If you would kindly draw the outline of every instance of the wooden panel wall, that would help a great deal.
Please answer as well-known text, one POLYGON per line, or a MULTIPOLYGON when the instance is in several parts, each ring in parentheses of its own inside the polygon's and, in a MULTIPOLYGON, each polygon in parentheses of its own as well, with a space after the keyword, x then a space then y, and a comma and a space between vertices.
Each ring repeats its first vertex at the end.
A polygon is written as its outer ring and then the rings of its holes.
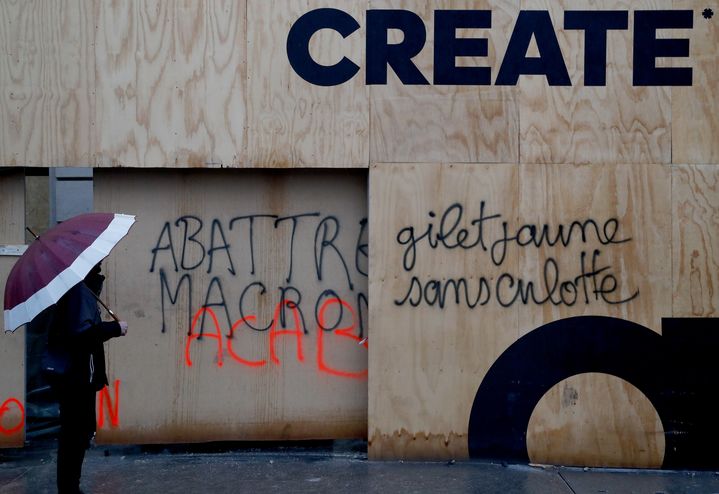
MULTIPOLYGON (((21 327, 13 333, 0 332, 0 371, 3 377, 0 381, 0 447, 19 447, 24 444, 25 430, 25 328, 21 327)), ((22 171, 4 171, 0 172, 0 210, 3 214, 4 221, 0 222, 0 245, 24 245, 25 212, 24 175, 22 171)), ((18 257, 11 256, 0 256, 0 293, 4 293, 6 279, 18 257)))
MULTIPOLYGON (((428 85, 404 85, 393 71, 389 69, 387 84, 371 86, 370 116, 371 120, 371 162, 516 162, 519 154, 517 87, 428 85)), ((434 11, 442 9, 492 9, 492 30, 466 30, 473 34, 479 32, 488 37, 488 57, 471 59, 476 65, 493 67, 495 76, 511 33, 511 26, 518 13, 519 5, 518 1, 493 1, 479 0, 447 1, 372 0, 371 9, 404 9, 416 13, 425 24, 427 38, 424 49, 412 60, 430 83, 433 79, 434 49, 434 11)))
MULTIPOLYGON (((0 9, 0 35, 7 50, 0 61, 1 164, 12 166, 249 167, 366 167, 371 162, 676 163, 716 163, 718 116, 712 96, 717 80, 716 19, 701 16, 706 5, 698 0, 605 1, 600 9, 629 10, 629 29, 608 31, 606 86, 588 88, 584 83, 584 32, 563 29, 565 9, 598 9, 592 0, 553 2, 542 0, 464 0, 460 2, 409 2, 402 0, 368 0, 360 1, 233 0, 190 2, 177 0, 102 2, 33 0, 26 2, 5 2, 0 9), (435 9, 486 9, 492 11, 492 28, 459 34, 488 38, 488 56, 459 60, 459 64, 490 67, 494 82, 520 10, 548 10, 573 85, 566 87, 548 87, 545 76, 522 76, 515 87, 432 85, 435 9), (693 68, 694 84, 690 87, 636 87, 632 85, 634 10, 675 9, 694 11, 694 29, 660 33, 690 40, 691 55, 657 63, 693 68), (431 85, 403 85, 390 68, 386 85, 365 85, 366 9, 406 9, 419 15, 427 33, 426 45, 412 61, 431 85), (310 52, 320 64, 332 65, 345 55, 361 68, 350 81, 335 87, 311 86, 293 71, 286 56, 288 30, 301 15, 317 8, 337 8, 350 14, 361 27, 346 39, 329 30, 321 30, 311 39, 310 52)), ((390 32, 389 42, 399 43, 396 33, 390 32)), ((527 55, 539 55, 534 43, 527 55)))
MULTIPOLYGON (((360 71, 352 80, 340 86, 322 87, 310 85, 293 71, 287 59, 287 36, 290 26, 304 13, 314 9, 330 7, 343 10, 359 20, 363 18, 369 2, 352 0, 329 1, 325 0, 248 0, 248 162, 248 166, 281 168, 296 167, 366 167, 369 159, 369 90, 364 84, 364 70, 360 71)), ((345 56, 356 61, 362 60, 364 52, 364 29, 361 28, 345 40, 338 34, 325 29, 316 34, 310 42, 310 51, 319 64, 334 65, 345 56)))
MULTIPOLYGON (((36 1, 4 3, 0 10, 0 35, 7 50, 0 64, 1 164, 13 166, 262 167, 366 167, 370 162, 674 163, 712 163, 716 161, 718 116, 712 96, 717 82, 717 23, 700 15, 707 5, 697 0, 606 1, 600 8, 630 11, 628 29, 608 31, 606 87, 584 86, 584 32, 563 29, 563 11, 598 8, 592 0, 445 0, 441 2, 392 0, 343 1, 235 0, 190 2, 125 0, 120 2, 36 1), (568 87, 548 87, 544 76, 522 76, 516 86, 433 86, 434 11, 440 9, 491 9, 492 29, 468 31, 461 36, 486 36, 489 56, 471 58, 459 64, 490 67, 495 80, 520 10, 548 10, 573 84, 568 87), (695 28, 670 34, 690 39, 691 57, 670 60, 671 65, 693 67, 695 83, 690 87, 636 87, 632 86, 634 10, 693 9, 695 28), (425 23, 427 43, 413 61, 431 85, 403 85, 390 69, 386 86, 365 84, 365 10, 370 9, 410 9, 425 23), (346 39, 325 29, 312 37, 310 51, 319 63, 331 65, 345 55, 361 67, 351 81, 335 87, 312 86, 294 73, 287 59, 286 42, 290 26, 305 12, 325 7, 342 9, 356 19, 361 28, 346 39)), ((534 44, 527 55, 539 55, 534 44)))
MULTIPOLYGON (((583 254, 597 253, 597 265, 618 279, 617 292, 599 300, 590 297, 573 305, 519 305, 519 327, 522 335, 552 321, 583 315, 605 315, 636 322, 657 332, 661 332, 661 318, 671 316, 671 265, 665 261, 671 257, 671 190, 671 173, 669 167, 657 165, 604 165, 586 166, 572 165, 520 166, 521 185, 519 189, 520 223, 566 225, 591 218, 602 224, 609 218, 617 218, 621 239, 632 239, 623 244, 582 243, 522 250, 519 272, 530 279, 543 279, 548 258, 556 260, 559 273, 580 273, 578 262, 583 254), (615 303, 635 297, 627 303, 615 303)), ((527 445, 530 459, 538 463, 606 466, 661 467, 664 456, 664 429, 655 409, 640 390, 623 380, 606 374, 581 374, 559 383, 546 393, 533 413, 527 432, 527 445)), ((573 297, 568 291, 567 300, 573 297)))
POLYGON ((329 173, 304 172, 202 171, 124 171, 99 171, 96 175, 96 208, 137 214, 137 223, 105 263, 107 300, 129 324, 128 336, 110 341, 108 348, 110 389, 100 397, 101 442, 149 443, 225 440, 354 438, 366 435, 367 346, 360 341, 367 335, 366 174, 361 172, 329 173), (285 311, 279 310, 285 293, 285 311), (250 220, 247 215, 265 215, 250 220), (209 306, 213 314, 200 309, 209 306))
POLYGON ((548 10, 558 31, 558 39, 572 83, 569 87, 549 87, 544 76, 522 77, 519 84, 520 104, 520 158, 523 163, 671 163, 671 87, 634 87, 632 82, 634 23, 632 12, 636 10, 672 9, 671 0, 655 0, 602 2, 601 9, 630 11, 628 30, 611 30, 607 36, 607 57, 606 86, 588 87, 584 85, 584 33, 576 30, 561 30, 565 9, 579 10, 596 9, 596 1, 567 1, 522 0, 522 9, 548 10))
MULTIPOLYGON (((467 424, 472 401, 478 385, 477 378, 485 374, 492 363, 519 335, 516 307, 507 309, 493 303, 479 310, 467 310, 455 304, 452 290, 444 308, 412 307, 423 289, 411 289, 411 277, 416 276, 424 285, 434 279, 466 278, 475 300, 480 277, 495 278, 505 271, 517 272, 519 259, 517 252, 509 252, 500 267, 486 261, 486 256, 468 255, 461 249, 435 251, 424 241, 415 250, 397 243, 399 231, 413 226, 418 238, 453 204, 460 204, 464 213, 461 224, 468 223, 467 215, 480 211, 484 200, 490 214, 500 213, 509 218, 517 218, 519 173, 516 165, 406 164, 398 165, 380 164, 372 167, 370 178, 370 249, 372 257, 370 268, 370 327, 376 328, 371 337, 369 393, 369 453, 374 458, 451 458, 467 456, 467 424)), ((487 238, 493 238, 501 234, 501 223, 487 224, 487 238)), ((409 239, 409 231, 405 230, 402 239, 409 239)))
POLYGON ((608 466, 643 468, 660 468, 663 462, 666 444, 663 424, 654 406, 646 396, 629 382, 609 374, 587 373, 574 376, 559 382, 549 390, 537 405, 531 417, 527 432, 527 449, 531 460, 542 464, 608 466))
POLYGON ((541 166, 520 165, 520 185, 516 199, 520 205, 518 223, 538 225, 570 225, 574 221, 596 220, 603 227, 607 219, 616 219, 619 226, 617 238, 632 240, 621 244, 611 244, 572 242, 567 248, 543 244, 540 248, 521 250, 519 271, 531 279, 542 279, 546 260, 550 258, 555 259, 560 273, 577 271, 582 252, 588 255, 595 248, 600 251, 597 255, 596 266, 613 266, 612 273, 618 280, 618 292, 606 298, 612 302, 628 299, 638 292, 636 299, 627 304, 598 303, 579 303, 574 306, 547 304, 541 307, 531 306, 522 309, 518 320, 523 333, 557 319, 589 314, 604 315, 630 320, 659 331, 662 317, 671 316, 671 266, 667 261, 671 256, 671 243, 667 241, 671 236, 671 172, 669 167, 657 165, 555 165, 541 166))
MULTIPOLYGON (((522 336, 547 323, 580 315, 604 315, 635 322, 660 333, 663 317, 716 317, 717 232, 716 115, 710 95, 716 85, 716 18, 696 1, 609 2, 602 9, 630 10, 628 30, 608 33, 607 84, 603 87, 584 86, 583 33, 561 29, 564 9, 597 9, 597 3, 528 1, 493 3, 493 27, 500 25, 506 12, 513 23, 519 10, 549 10, 572 83, 571 87, 550 87, 544 76, 521 76, 518 86, 499 91, 516 110, 516 121, 511 124, 519 138, 516 154, 496 152, 502 148, 484 143, 480 153, 466 153, 465 142, 480 143, 497 129, 479 119, 444 118, 445 111, 464 112, 471 108, 456 88, 404 87, 391 77, 387 86, 372 87, 370 218, 372 260, 370 313, 374 344, 370 354, 369 451, 373 458, 450 458, 468 456, 468 423, 475 393, 498 356, 522 336), (416 267, 408 271, 401 261, 413 253, 397 234, 411 224, 418 238, 432 221, 435 236, 443 210, 458 202, 476 214, 459 222, 459 228, 478 216, 483 200, 499 209, 508 222, 561 225, 593 218, 615 218, 631 242, 619 245, 597 245, 599 265, 616 271, 617 299, 627 303, 531 304, 518 299, 504 308, 491 301, 479 308, 456 307, 451 284, 444 309, 425 305, 450 280, 466 279, 471 287, 484 272, 490 285, 514 270, 527 280, 542 280, 550 258, 559 273, 576 272, 583 246, 528 248, 507 255, 503 272, 479 249, 429 248, 426 238, 418 243, 416 267), (636 87, 632 84, 634 9, 693 9, 694 30, 664 31, 660 36, 690 39, 690 57, 658 62, 658 66, 692 67, 693 87, 636 87), (478 122, 483 137, 466 138, 478 122), (413 297, 425 298, 415 309, 410 302, 413 297), (411 288, 413 274, 425 282, 411 288), (502 187, 497 177, 515 177, 502 187), (442 91, 451 104, 439 104, 442 91), (483 165, 493 161, 506 161, 508 165, 483 165), (430 114, 431 103, 441 109, 430 114), (451 161, 476 163, 463 166, 451 161)), ((653 403, 634 385, 608 374, 586 373, 560 381, 543 396, 534 409, 525 436, 530 461, 561 464, 662 467, 665 457, 665 430, 653 403)), ((494 77, 504 45, 499 31, 488 35, 494 77)), ((486 108, 494 88, 466 88, 486 108)), ((414 10, 431 26, 425 3, 410 7, 393 2, 392 6, 414 10)), ((427 73, 431 63, 424 51, 414 61, 427 73)), ((538 56, 535 44, 527 56, 538 56)))
POLYGON ((672 238, 673 294, 673 311, 675 316, 688 317, 718 317, 719 308, 719 166, 684 165, 673 168, 673 234, 672 238))
MULTIPOLYGON (((473 398, 484 377, 503 352, 542 325, 575 316, 605 316, 633 322, 659 334, 664 317, 716 317, 719 305, 718 202, 719 110, 716 103, 719 7, 696 0, 560 0, 386 0, 62 1, 35 0, 0 4, 0 36, 6 49, 0 57, 0 165, 177 168, 370 168, 372 251, 370 320, 373 330, 369 390, 370 456, 377 458, 445 458, 468 456, 468 424, 473 398), (544 75, 522 75, 515 86, 434 85, 435 11, 442 9, 491 9, 492 28, 459 30, 458 37, 487 38, 487 56, 458 59, 458 65, 488 67, 494 84, 521 11, 547 11, 572 85, 551 87, 544 75), (615 225, 628 242, 574 241, 569 245, 508 246, 504 257, 486 245, 474 249, 430 247, 426 238, 407 250, 410 225, 419 237, 431 223, 435 236, 442 214, 460 214, 466 229, 483 207, 512 225, 532 224, 553 227, 597 219, 605 236, 615 225), (429 85, 407 85, 389 68, 387 84, 366 85, 366 57, 380 39, 367 40, 367 9, 397 9, 413 11, 425 26, 426 44, 412 60, 429 85), (686 9, 693 11, 693 29, 659 30, 658 38, 689 39, 690 56, 656 60, 659 67, 691 67, 694 83, 687 87, 633 85, 635 10, 686 9), (327 28, 314 34, 309 51, 320 64, 331 65, 346 56, 361 68, 351 80, 335 87, 316 87, 297 75, 287 60, 287 33, 304 12, 333 7, 351 15, 361 27, 345 39, 327 28), (607 32, 606 85, 586 85, 585 32, 563 27, 567 10, 628 10, 628 29, 607 32), (606 284, 587 292, 560 283, 554 296, 577 297, 576 303, 530 303, 514 297, 521 277, 548 291, 554 272, 572 277, 594 261, 606 284), (451 279, 486 290, 504 282, 486 303, 470 310, 447 299, 444 308, 411 305, 451 279), (431 285, 410 289, 413 275, 431 285)), ((276 270, 231 274, 220 230, 234 214, 292 214, 315 210, 341 219, 343 248, 325 250, 334 277, 345 271, 335 256, 339 250, 356 287, 344 286, 339 294, 355 307, 365 278, 351 260, 351 237, 367 234, 358 223, 364 215, 361 180, 351 172, 345 179, 328 171, 283 175, 269 169, 248 174, 98 173, 97 207, 136 212, 141 218, 120 254, 111 259, 108 294, 148 342, 139 350, 133 338, 111 343, 111 374, 121 385, 118 427, 105 424, 101 437, 107 441, 157 441, 359 435, 364 426, 364 384, 330 369, 361 373, 366 351, 353 340, 359 333, 327 333, 346 345, 328 365, 306 362, 252 369, 230 355, 227 338, 191 340, 192 368, 183 363, 188 326, 202 302, 216 303, 220 287, 243 276, 241 287, 259 279, 268 285, 265 296, 251 290, 248 303, 265 327, 274 317, 270 293, 285 282, 276 270), (165 294, 166 332, 162 332, 163 297, 159 265, 151 271, 154 247, 174 292, 165 294), (203 219, 202 244, 183 233, 183 215, 203 219), (166 246, 170 235, 184 238, 177 263, 166 246), (136 384, 144 377, 158 402, 147 403, 136 384), (216 265, 185 269, 211 249, 216 265), (192 298, 173 289, 194 279, 192 298), (223 367, 219 367, 212 344, 223 342, 223 367)), ((643 391, 626 380, 601 373, 582 373, 560 381, 543 395, 532 414, 526 437, 531 461, 660 467, 666 454, 664 427, 643 391)), ((313 257, 300 267, 306 315, 328 284, 312 273, 313 257)), ((284 237, 257 246, 256 265, 281 259, 293 237, 284 229, 284 237)), ((225 326, 238 320, 240 291, 233 285, 225 326)), ((483 234, 492 239, 502 234, 502 222, 486 220, 483 234)), ((264 338, 246 347, 267 359, 270 343, 264 338)), ((308 355, 322 355, 312 329, 306 334, 308 355)), ((257 219, 257 240, 276 231, 257 219)), ((296 252, 313 252, 318 246, 306 238, 296 252)), ((525 56, 541 55, 535 36, 525 56)), ((332 236, 334 230, 313 224, 315 234, 332 236)), ((287 351, 294 356, 291 337, 279 336, 287 351)), ((390 29, 388 42, 401 43, 402 34, 390 29)), ((298 220, 298 242, 301 230, 313 217, 298 220)))
POLYGON ((149 2, 137 0, 126 0, 119 2, 94 2, 96 93, 95 126, 97 149, 96 166, 178 166, 201 167, 237 166, 244 162, 246 114, 245 89, 246 83, 245 0, 201 1, 169 1, 149 2))
POLYGON ((94 2, 41 0, 26 2, 3 2, 0 6, 0 38, 4 47, 0 65, 0 158, 2 166, 55 166, 92 165, 96 146, 94 141, 95 69, 93 14, 94 2))
POLYGON ((673 8, 694 10, 694 27, 690 34, 690 57, 693 70, 693 86, 672 88, 672 162, 679 164, 689 163, 696 164, 715 164, 719 162, 719 104, 714 96, 719 80, 717 68, 719 53, 716 48, 719 41, 719 28, 716 23, 718 6, 695 0, 673 0, 673 8))
MULTIPOLYGON (((673 169, 660 165, 576 165, 378 164, 371 168, 370 197, 371 263, 370 282, 370 324, 373 329, 369 389, 369 429, 370 455, 375 458, 451 458, 467 456, 469 417, 478 387, 497 357, 522 336, 550 322, 582 315, 602 315, 632 321, 660 333, 664 316, 711 316, 716 305, 713 275, 716 271, 716 167, 688 167, 673 169), (566 243, 548 244, 562 226, 566 230, 575 221, 588 225, 585 241, 577 228, 566 243), (580 275, 595 270, 612 278, 587 289, 580 275), (679 309, 688 296, 700 310, 679 309), (518 240, 501 243, 505 226, 510 239, 519 234, 518 240), (549 234, 535 246, 546 224, 549 234), (612 292, 596 292, 600 284, 612 292), (670 258, 676 259, 673 276, 670 258)), ((581 374, 555 384, 536 405, 526 435, 530 461, 549 463, 661 467, 664 457, 664 428, 654 407, 639 389, 621 379, 603 374, 581 374)))

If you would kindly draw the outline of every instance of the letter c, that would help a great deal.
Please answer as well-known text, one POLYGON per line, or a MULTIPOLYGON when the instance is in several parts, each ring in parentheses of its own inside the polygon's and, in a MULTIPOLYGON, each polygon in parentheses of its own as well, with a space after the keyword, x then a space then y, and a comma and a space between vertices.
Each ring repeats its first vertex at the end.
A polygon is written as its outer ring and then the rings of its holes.
POLYGON ((325 66, 317 63, 309 53, 309 42, 313 34, 322 29, 333 29, 346 38, 360 27, 359 23, 350 15, 338 9, 322 8, 308 12, 300 17, 293 25, 288 33, 287 44, 287 53, 290 64, 296 73, 309 83, 321 86, 335 86, 348 81, 359 71, 359 67, 346 57, 336 64, 331 66, 325 66))

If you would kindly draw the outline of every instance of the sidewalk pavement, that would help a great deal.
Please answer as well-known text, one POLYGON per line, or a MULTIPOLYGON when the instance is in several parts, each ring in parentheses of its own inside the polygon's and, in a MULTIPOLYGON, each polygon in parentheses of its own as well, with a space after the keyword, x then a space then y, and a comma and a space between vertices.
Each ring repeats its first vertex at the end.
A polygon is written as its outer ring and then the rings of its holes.
MULTIPOLYGON (((263 493, 390 493, 394 494, 435 492, 462 493, 498 493, 599 494, 648 493, 652 494, 719 493, 719 473, 713 472, 569 468, 565 467, 539 467, 475 461, 431 462, 367 461, 366 443, 359 441, 270 444, 225 443, 205 445, 111 447, 97 446, 89 451, 85 461, 82 488, 86 493, 118 494, 169 493, 231 493, 240 492, 263 493)), ((45 440, 22 449, 0 450, 0 493, 55 493, 55 441, 45 440)))

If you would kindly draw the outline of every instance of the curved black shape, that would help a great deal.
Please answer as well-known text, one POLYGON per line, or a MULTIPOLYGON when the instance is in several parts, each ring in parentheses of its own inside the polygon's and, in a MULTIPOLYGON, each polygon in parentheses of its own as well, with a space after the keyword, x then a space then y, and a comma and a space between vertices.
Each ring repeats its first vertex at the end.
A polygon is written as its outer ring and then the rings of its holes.
POLYGON ((719 438, 719 417, 716 397, 717 353, 719 346, 719 326, 716 319, 663 319, 663 336, 633 322, 610 317, 582 316, 555 321, 539 328, 521 338, 502 354, 490 369, 479 388, 471 411, 468 436, 470 457, 499 458, 528 462, 526 443, 527 426, 534 408, 545 393, 556 384, 571 376, 587 372, 606 373, 626 380, 643 392, 656 408, 664 427, 666 443, 663 468, 712 468, 719 463, 719 456, 713 452, 719 438))
POLYGON ((348 81, 361 69, 345 56, 336 65, 326 66, 317 63, 312 57, 309 50, 309 43, 313 34, 322 29, 330 29, 334 30, 346 38, 360 28, 359 23, 349 14, 341 10, 330 8, 319 8, 303 14, 291 27, 287 37, 286 50, 289 63, 297 74, 309 83, 321 86, 335 86, 348 81))

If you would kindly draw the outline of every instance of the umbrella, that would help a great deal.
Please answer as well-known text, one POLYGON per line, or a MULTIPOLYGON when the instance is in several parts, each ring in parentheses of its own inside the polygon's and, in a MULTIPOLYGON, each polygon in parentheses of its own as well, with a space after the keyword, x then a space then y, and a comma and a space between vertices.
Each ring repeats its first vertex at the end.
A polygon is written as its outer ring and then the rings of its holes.
POLYGON ((77 216, 63 222, 39 236, 29 247, 14 266, 7 280, 4 297, 4 314, 5 332, 13 331, 20 326, 29 322, 45 309, 58 302, 63 295, 86 277, 92 268, 108 255, 113 248, 128 232, 135 220, 134 216, 121 214, 105 213, 90 213, 77 216))

